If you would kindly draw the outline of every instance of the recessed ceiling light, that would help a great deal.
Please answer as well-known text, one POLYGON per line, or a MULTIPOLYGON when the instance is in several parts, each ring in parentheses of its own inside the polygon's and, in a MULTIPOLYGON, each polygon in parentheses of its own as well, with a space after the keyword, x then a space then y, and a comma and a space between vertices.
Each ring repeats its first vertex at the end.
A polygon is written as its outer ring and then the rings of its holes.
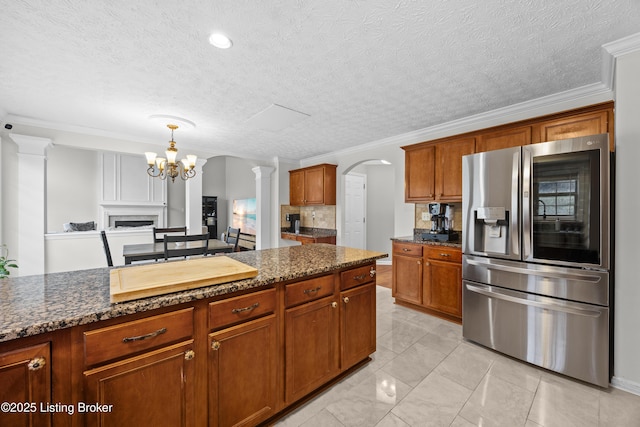
POLYGON ((214 46, 221 49, 227 49, 231 47, 232 46, 232 42, 226 35, 219 33, 213 33, 209 38, 209 42, 214 46))

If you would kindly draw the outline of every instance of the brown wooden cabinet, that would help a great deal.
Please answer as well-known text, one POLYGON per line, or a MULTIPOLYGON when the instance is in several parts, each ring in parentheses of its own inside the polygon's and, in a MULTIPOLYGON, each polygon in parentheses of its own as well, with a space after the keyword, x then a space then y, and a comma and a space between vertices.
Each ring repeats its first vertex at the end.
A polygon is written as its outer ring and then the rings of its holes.
POLYGON ((435 245, 422 245, 418 243, 411 243, 393 242, 393 262, 392 295, 397 301, 409 304, 424 309, 432 314, 436 314, 451 320, 460 321, 462 314, 462 305, 461 249, 435 245))
POLYGON ((484 152, 506 148, 515 147, 531 144, 532 138, 532 126, 522 126, 524 127, 509 128, 480 134, 477 139, 475 152, 484 152))
POLYGON ((394 242, 393 247, 392 274, 392 296, 396 299, 419 305, 422 305, 422 295, 423 269, 422 246, 413 244, 398 243, 394 242))
POLYGON ((435 199, 435 145, 425 145, 418 147, 413 147, 410 149, 405 149, 405 201, 409 202, 432 201, 435 199))
POLYGON ((92 369, 84 373, 85 381, 84 401, 101 409, 85 410, 85 425, 102 427, 130 425, 141 426, 195 426, 195 368, 194 353, 192 349, 193 341, 188 341, 183 343, 172 345, 121 361, 92 369))
POLYGON ((52 422, 52 414, 42 410, 41 404, 53 403, 51 389, 51 352, 49 342, 0 353, 0 402, 10 405, 0 412, 0 426, 50 426, 52 422))
POLYGON ((0 413, 0 425, 75 426, 201 426, 256 425, 270 422, 288 407, 305 398, 359 363, 366 361, 376 346, 375 305, 375 263, 369 263, 335 270, 305 279, 282 282, 252 290, 240 290, 235 294, 212 297, 64 329, 41 335, 0 343, 0 399, 10 402, 62 403, 73 406, 74 414, 37 412, 16 414, 0 413), (51 363, 52 356, 63 362, 51 363))
MULTIPOLYGON (((341 305, 341 368, 346 369, 365 359, 376 350, 376 313, 375 302, 376 292, 375 281, 340 292, 341 305)), ((363 273, 369 276, 368 272, 363 273)))
POLYGON ((425 279, 423 285, 424 305, 434 310, 451 315, 457 318, 461 318, 462 314, 462 281, 461 250, 445 247, 432 246, 425 250, 425 279))
POLYGON ((462 193, 462 156, 473 153, 475 149, 475 138, 463 138, 432 143, 420 144, 403 148, 405 152, 405 202, 428 202, 435 201, 450 202, 461 201, 462 193))
POLYGON ((275 414, 277 403, 277 382, 278 368, 277 323, 275 314, 243 323, 233 327, 209 334, 209 426, 253 426, 275 414))
MULTIPOLYGON (((292 403, 308 394, 333 378, 339 373, 339 312, 337 303, 333 295, 285 310, 285 352, 286 362, 285 399, 286 403, 292 403)), ((312 294, 316 286, 308 288, 312 294)))
POLYGON ((315 166, 299 169, 289 171, 290 195, 290 206, 296 206, 327 205, 336 205, 336 165, 326 164, 321 164, 315 166))
POLYGON ((169 425, 192 426, 196 424, 195 411, 196 404, 195 391, 194 308, 191 307, 82 332, 84 355, 84 390, 82 401, 97 405, 100 410, 78 411, 88 426, 118 426, 125 425, 148 426, 169 425))
POLYGON ((533 142, 542 142, 559 140, 610 132, 609 123, 609 116, 613 113, 608 110, 603 110, 574 115, 567 117, 557 118, 542 122, 535 126, 534 138, 533 142))

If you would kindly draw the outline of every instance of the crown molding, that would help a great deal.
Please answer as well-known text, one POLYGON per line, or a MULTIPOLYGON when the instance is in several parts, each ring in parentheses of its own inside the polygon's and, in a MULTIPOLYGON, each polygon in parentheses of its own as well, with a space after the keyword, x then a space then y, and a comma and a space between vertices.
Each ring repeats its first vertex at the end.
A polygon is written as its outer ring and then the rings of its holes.
POLYGON ((618 57, 640 50, 640 33, 637 33, 618 40, 602 45, 602 80, 604 84, 609 86, 613 91, 615 88, 615 64, 618 57))
POLYGON ((303 159, 302 164, 310 164, 321 162, 328 157, 333 158, 337 156, 348 155, 386 146, 398 146, 416 143, 500 125, 530 118, 554 113, 597 103, 613 100, 613 91, 610 87, 602 83, 596 83, 527 101, 425 128, 390 137, 338 151, 303 159))

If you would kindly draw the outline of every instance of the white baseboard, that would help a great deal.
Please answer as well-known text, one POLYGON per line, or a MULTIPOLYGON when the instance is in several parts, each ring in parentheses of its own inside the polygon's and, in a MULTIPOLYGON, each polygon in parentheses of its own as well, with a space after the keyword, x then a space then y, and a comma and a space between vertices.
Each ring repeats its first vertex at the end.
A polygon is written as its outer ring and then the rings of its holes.
POLYGON ((381 260, 377 260, 376 263, 378 265, 387 265, 391 266, 392 264, 392 260, 390 259, 383 259, 381 260))
POLYGON ((611 386, 618 389, 640 396, 640 384, 626 379, 614 376, 611 380, 611 386))

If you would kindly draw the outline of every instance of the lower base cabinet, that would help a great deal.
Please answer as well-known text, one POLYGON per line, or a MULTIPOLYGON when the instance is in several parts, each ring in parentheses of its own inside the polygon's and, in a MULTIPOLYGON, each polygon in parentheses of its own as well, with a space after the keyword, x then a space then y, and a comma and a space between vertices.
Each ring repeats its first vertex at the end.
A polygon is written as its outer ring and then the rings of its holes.
POLYGON ((209 426, 253 426, 275 414, 277 399, 277 381, 278 363, 277 340, 277 324, 275 314, 264 318, 244 323, 240 325, 209 334, 209 426))
POLYGON ((338 305, 333 296, 331 296, 285 310, 285 368, 286 372, 285 389, 285 400, 287 404, 292 403, 313 391, 336 376, 339 372, 339 350, 338 345, 339 323, 339 314, 338 305))
MULTIPOLYGON (((143 427, 174 426, 194 426, 195 400, 195 364, 191 341, 184 343, 170 346, 138 356, 91 370, 84 373, 86 393, 84 401, 97 406, 85 409, 85 425, 106 427, 135 426, 143 427)), ((79 414, 82 409, 79 403, 77 409, 79 414)))
POLYGON ((52 421, 51 412, 42 411, 41 404, 52 402, 51 395, 51 351, 49 342, 28 347, 0 353, 0 402, 10 404, 0 412, 0 426, 13 426, 17 427, 28 426, 38 427, 43 426, 51 426, 52 421))
POLYGON ((439 315, 450 320, 461 321, 462 315, 462 282, 461 249, 436 245, 424 245, 417 243, 393 242, 392 295, 397 301, 408 303, 425 309, 433 314, 439 315))
POLYGON ((341 368, 346 369, 365 359, 376 350, 376 289, 375 282, 341 292, 340 298, 342 306, 341 313, 341 368))

